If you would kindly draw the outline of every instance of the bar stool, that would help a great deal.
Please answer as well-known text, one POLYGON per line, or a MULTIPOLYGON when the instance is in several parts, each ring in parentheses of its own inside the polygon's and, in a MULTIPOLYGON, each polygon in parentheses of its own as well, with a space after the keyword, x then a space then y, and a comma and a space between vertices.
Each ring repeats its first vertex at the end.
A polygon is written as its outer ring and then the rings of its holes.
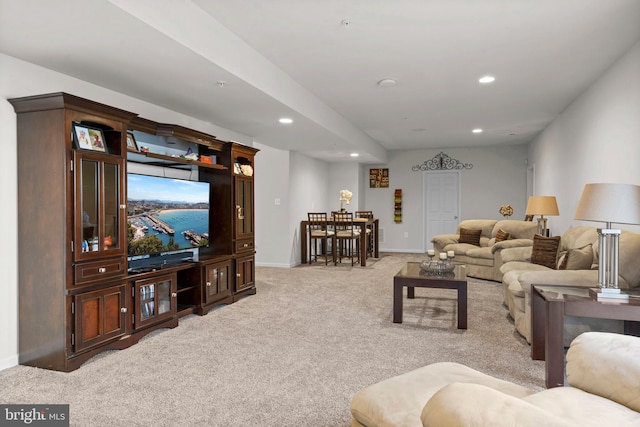
POLYGON ((324 212, 309 212, 308 215, 309 252, 309 264, 313 261, 315 256, 315 261, 318 262, 318 242, 323 250, 325 261, 325 265, 328 265, 328 260, 329 252, 331 252, 332 259, 335 264, 335 256, 334 249, 335 235, 334 231, 329 230, 327 214, 324 212))
POLYGON ((337 251, 335 265, 337 262, 341 262, 343 257, 349 257, 351 260, 351 265, 354 266, 354 258, 357 258, 360 262, 359 240, 360 242, 360 231, 354 228, 353 213, 339 212, 335 212, 333 218, 335 234, 337 251))
MULTIPOLYGON (((367 224, 366 229, 367 239, 366 237, 367 245, 367 249, 366 251, 367 257, 372 257, 374 248, 373 234, 373 224, 367 224)), ((374 218, 372 211, 355 211, 355 218, 365 218, 372 222, 374 218)))

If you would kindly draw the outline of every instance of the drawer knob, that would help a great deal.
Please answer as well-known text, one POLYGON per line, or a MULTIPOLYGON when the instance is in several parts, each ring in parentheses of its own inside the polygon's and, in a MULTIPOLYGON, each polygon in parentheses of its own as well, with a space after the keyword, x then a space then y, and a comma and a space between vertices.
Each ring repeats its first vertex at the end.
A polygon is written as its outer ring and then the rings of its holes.
POLYGON ((177 293, 173 292, 175 293, 173 293, 170 295, 174 298, 177 297, 177 293))
POLYGON ((123 307, 120 309, 122 313, 126 313, 127 312, 127 308, 125 307, 123 307))
POLYGON ((242 274, 238 273, 236 275, 238 278, 242 276, 240 275, 242 274))
POLYGON ((104 267, 100 267, 98 270, 99 273, 104 273, 108 270, 104 267))
POLYGON ((206 286, 209 287, 211 286, 211 282, 206 282, 206 286))

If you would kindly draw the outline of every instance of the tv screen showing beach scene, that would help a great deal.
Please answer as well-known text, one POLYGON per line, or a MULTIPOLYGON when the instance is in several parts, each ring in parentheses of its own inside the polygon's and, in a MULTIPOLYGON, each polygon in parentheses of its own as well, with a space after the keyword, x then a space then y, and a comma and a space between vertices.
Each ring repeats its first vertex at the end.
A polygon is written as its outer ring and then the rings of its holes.
POLYGON ((132 257, 204 247, 209 245, 209 183, 129 173, 127 177, 128 239, 128 255, 132 257))

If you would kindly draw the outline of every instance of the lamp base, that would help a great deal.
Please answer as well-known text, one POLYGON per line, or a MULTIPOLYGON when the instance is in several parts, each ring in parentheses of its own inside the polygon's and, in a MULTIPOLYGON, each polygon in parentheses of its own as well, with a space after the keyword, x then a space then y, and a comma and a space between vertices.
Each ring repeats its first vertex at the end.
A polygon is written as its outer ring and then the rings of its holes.
POLYGON ((589 296, 599 301, 608 301, 606 300, 622 302, 628 300, 629 300, 629 294, 621 292, 620 288, 589 288, 589 296))

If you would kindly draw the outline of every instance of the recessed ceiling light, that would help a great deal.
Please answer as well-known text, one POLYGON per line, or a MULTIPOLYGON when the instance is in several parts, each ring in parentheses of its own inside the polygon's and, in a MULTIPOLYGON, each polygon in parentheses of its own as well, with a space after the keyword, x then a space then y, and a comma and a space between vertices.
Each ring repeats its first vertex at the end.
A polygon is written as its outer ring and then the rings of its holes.
POLYGON ((360 154, 353 152, 355 153, 351 153, 350 156, 353 157, 358 157, 359 155, 360 154))
POLYGON ((483 131, 483 129, 479 128, 475 128, 477 129, 473 129, 472 132, 476 134, 482 133, 483 131))
POLYGON ((495 81, 495 77, 493 76, 488 75, 481 77, 478 81, 480 82, 478 83, 486 84, 491 83, 495 81))
POLYGON ((377 82, 378 86, 383 87, 390 87, 396 85, 396 80, 395 80, 391 78, 386 78, 379 81, 377 82))
POLYGON ((279 122, 283 124, 290 124, 294 121, 290 118, 284 117, 279 119, 279 122))

